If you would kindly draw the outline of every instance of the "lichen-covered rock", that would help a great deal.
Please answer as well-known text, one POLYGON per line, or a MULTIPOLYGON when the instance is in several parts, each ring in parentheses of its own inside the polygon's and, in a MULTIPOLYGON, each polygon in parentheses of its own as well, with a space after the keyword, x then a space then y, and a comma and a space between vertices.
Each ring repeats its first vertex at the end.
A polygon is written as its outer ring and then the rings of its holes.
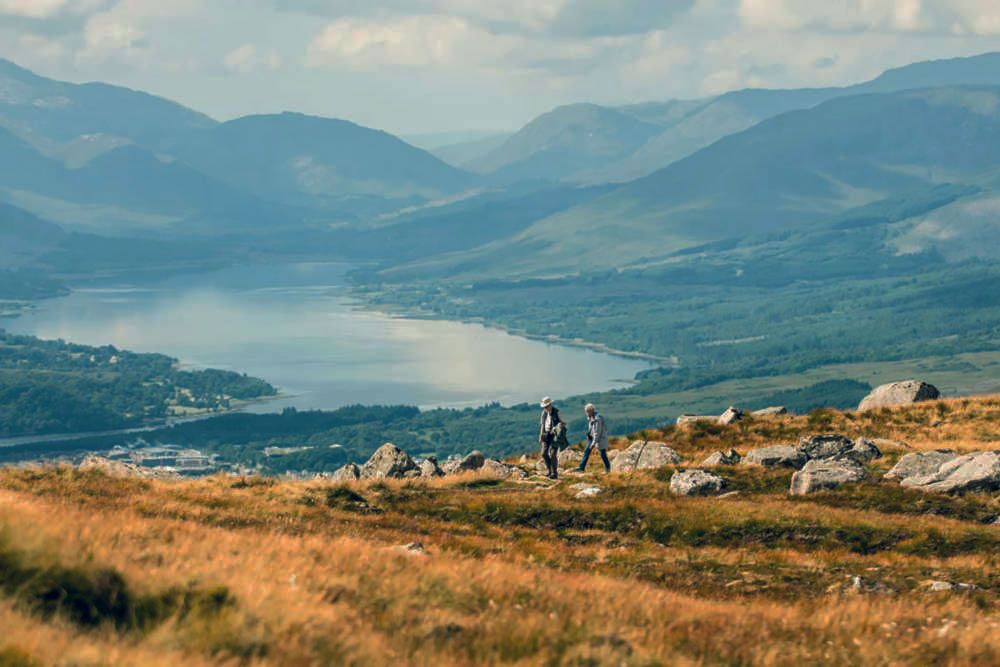
POLYGON ((801 468, 809 458, 801 451, 795 447, 784 445, 775 445, 767 447, 750 450, 743 459, 741 463, 773 467, 801 468))
POLYGON ((754 411, 750 414, 754 417, 768 417, 779 416, 788 414, 788 410, 783 406, 773 406, 754 411))
POLYGON ((452 459, 446 462, 442 467, 443 471, 447 474, 455 474, 463 472, 475 471, 482 468, 486 460, 485 456, 480 451, 476 450, 459 459, 452 459))
POLYGON ((708 496, 721 494, 725 486, 724 480, 717 475, 703 470, 687 470, 685 471, 676 471, 672 476, 669 483, 670 490, 674 495, 685 496, 708 496))
POLYGON ((853 448, 854 442, 845 436, 834 434, 824 434, 801 438, 798 448, 808 459, 832 459, 840 457, 853 448))
POLYGON ((635 441, 630 446, 617 455, 611 463, 612 472, 631 472, 637 470, 658 468, 669 465, 675 465, 680 463, 682 459, 675 451, 663 442, 635 441))
POLYGON ((792 475, 790 490, 791 495, 805 495, 819 491, 837 488, 843 484, 862 481, 867 476, 864 467, 859 463, 851 459, 844 459, 824 460, 819 459, 808 461, 803 467, 792 475))
POLYGON ((362 479, 403 478, 409 473, 419 473, 419 468, 407 453, 392 443, 386 443, 377 450, 372 456, 360 469, 362 479))
POLYGON ((864 398, 859 405, 858 410, 864 411, 886 407, 908 405, 923 401, 939 399, 940 393, 937 388, 932 385, 917 380, 907 380, 879 386, 864 398))
POLYGON ((970 454, 958 457, 941 465, 937 471, 928 475, 911 477, 902 480, 901 485, 924 491, 941 493, 988 492, 1000 490, 1000 451, 989 451, 970 454))
POLYGON ((419 463, 420 476, 428 478, 444 476, 444 473, 438 465, 436 457, 430 455, 419 463))
POLYGON ((331 475, 331 480, 339 482, 360 480, 361 474, 361 469, 355 463, 348 463, 340 468, 331 475))
POLYGON ((676 425, 681 426, 686 426, 698 423, 717 423, 719 419, 719 416, 709 415, 697 415, 685 414, 679 416, 676 420, 676 425))
POLYGON ((734 449, 730 449, 726 451, 717 451, 707 457, 700 465, 704 466, 737 465, 742 459, 741 455, 734 449))
POLYGON ((864 438, 859 438, 854 441, 853 447, 849 451, 845 453, 845 457, 862 463, 874 460, 882 457, 882 453, 876 443, 871 440, 864 438))
POLYGON ((938 449, 940 450, 916 452, 904 455, 891 470, 886 473, 884 477, 888 479, 904 479, 929 475, 937 472, 942 465, 957 458, 958 454, 952 450, 946 449, 938 449))
POLYGON ((495 459, 487 459, 479 470, 481 474, 496 477, 502 479, 524 479, 528 474, 518 466, 507 464, 495 459))
POLYGON ((717 419, 719 425, 728 425, 745 419, 746 413, 738 408, 731 406, 717 419))

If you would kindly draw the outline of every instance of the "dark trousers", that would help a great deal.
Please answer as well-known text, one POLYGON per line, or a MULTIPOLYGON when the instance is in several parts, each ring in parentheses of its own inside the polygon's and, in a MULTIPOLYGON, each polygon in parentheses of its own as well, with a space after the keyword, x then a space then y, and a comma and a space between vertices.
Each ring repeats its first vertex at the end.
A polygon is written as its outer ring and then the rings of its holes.
MULTIPOLYGON (((585 471, 592 450, 594 446, 590 443, 585 450, 578 469, 580 471, 585 471)), ((598 449, 599 453, 605 468, 606 472, 610 472, 611 467, 610 462, 605 449, 598 449)))
POLYGON ((543 435, 540 445, 542 458, 546 465, 549 476, 554 478, 558 476, 558 448, 555 442, 555 437, 553 433, 543 435))

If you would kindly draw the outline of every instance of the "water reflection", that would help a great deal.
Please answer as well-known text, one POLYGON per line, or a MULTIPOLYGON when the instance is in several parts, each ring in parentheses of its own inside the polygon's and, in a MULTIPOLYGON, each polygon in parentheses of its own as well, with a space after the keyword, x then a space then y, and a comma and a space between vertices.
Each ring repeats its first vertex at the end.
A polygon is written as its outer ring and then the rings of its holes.
POLYGON ((535 400, 542 394, 561 396, 611 388, 647 366, 643 363, 585 350, 555 346, 512 336, 474 324, 400 319, 356 309, 344 295, 344 265, 299 264, 280 266, 250 267, 174 279, 156 284, 79 290, 67 297, 44 303, 38 310, 0 325, 10 330, 90 344, 112 344, 129 350, 164 352, 194 366, 232 369, 263 377, 292 396, 253 407, 257 411, 274 411, 293 404, 300 409, 333 408, 348 404, 415 404, 423 407, 480 405, 491 400, 509 404, 535 400))

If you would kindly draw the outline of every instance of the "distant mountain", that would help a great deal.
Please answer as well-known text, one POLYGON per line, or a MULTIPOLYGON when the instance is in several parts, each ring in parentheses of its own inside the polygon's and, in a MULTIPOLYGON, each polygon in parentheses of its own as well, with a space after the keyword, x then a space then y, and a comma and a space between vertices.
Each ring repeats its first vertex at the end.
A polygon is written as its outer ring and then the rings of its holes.
POLYGON ((647 177, 626 184, 603 196, 539 221, 515 236, 455 257, 433 258, 409 269, 416 275, 453 275, 456 263, 479 275, 551 275, 578 271, 581 264, 611 267, 713 241, 818 224, 866 203, 931 188, 941 183, 982 183, 985 174, 1000 168, 1000 87, 957 87, 863 95, 835 99, 810 109, 782 114, 722 140, 647 177))
POLYGON ((474 185, 477 179, 472 175, 448 165, 425 151, 414 147, 387 133, 363 127, 347 121, 291 113, 250 116, 227 122, 188 136, 170 150, 178 159, 232 186, 273 199, 303 203, 348 195, 374 195, 390 197, 416 196, 430 198, 456 193, 474 185))
POLYGON ((537 118, 484 157, 469 164, 477 172, 491 174, 495 179, 511 182, 519 180, 546 179, 557 180, 571 177, 582 169, 594 168, 629 155, 659 133, 659 126, 641 120, 630 114, 592 104, 578 104, 559 108, 537 118))
POLYGON ((913 64, 888 71, 871 82, 840 88, 785 90, 752 89, 735 91, 708 99, 641 104, 614 108, 589 106, 588 122, 582 126, 574 106, 559 108, 537 118, 484 159, 471 165, 477 171, 506 178, 519 174, 521 164, 533 165, 525 177, 591 183, 624 182, 645 176, 693 153, 728 135, 739 132, 781 113, 810 107, 831 99, 859 94, 956 85, 1000 85, 1000 52, 978 56, 913 64), (619 142, 617 128, 623 124, 622 115, 657 128, 645 141, 637 142, 634 134, 624 133, 619 142), (601 137, 600 151, 592 151, 577 139, 577 127, 585 134, 601 137), (546 132, 538 132, 539 124, 546 132))
POLYGON ((472 169, 473 165, 498 148, 510 137, 512 133, 499 133, 475 139, 426 148, 429 152, 445 162, 459 168, 466 169, 472 169))
POLYGON ((0 202, 0 266, 6 269, 32 265, 37 258, 54 247, 66 237, 66 233, 56 225, 43 220, 22 209, 0 202))
POLYGON ((216 122, 207 116, 160 97, 121 87, 98 83, 75 84, 57 81, 39 76, 6 60, 0 59, 0 127, 4 127, 46 152, 57 153, 62 145, 86 136, 94 143, 104 141, 117 146, 123 141, 135 143, 153 150, 160 148, 164 143, 190 131, 212 127, 216 122))

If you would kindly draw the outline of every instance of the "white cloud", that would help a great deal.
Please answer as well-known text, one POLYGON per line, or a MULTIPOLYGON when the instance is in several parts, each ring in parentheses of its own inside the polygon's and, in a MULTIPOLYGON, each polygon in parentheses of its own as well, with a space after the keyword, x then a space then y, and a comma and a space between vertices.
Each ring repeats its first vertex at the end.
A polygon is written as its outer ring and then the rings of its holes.
POLYGON ((247 74, 260 70, 267 70, 274 71, 282 66, 282 58, 276 51, 272 50, 265 53, 260 53, 256 45, 248 43, 240 46, 227 54, 223 60, 224 66, 231 71, 247 74))
POLYGON ((0 14, 5 14, 34 19, 46 19, 54 16, 62 12, 77 13, 86 13, 96 9, 104 4, 104 0, 0 0, 0 14))

